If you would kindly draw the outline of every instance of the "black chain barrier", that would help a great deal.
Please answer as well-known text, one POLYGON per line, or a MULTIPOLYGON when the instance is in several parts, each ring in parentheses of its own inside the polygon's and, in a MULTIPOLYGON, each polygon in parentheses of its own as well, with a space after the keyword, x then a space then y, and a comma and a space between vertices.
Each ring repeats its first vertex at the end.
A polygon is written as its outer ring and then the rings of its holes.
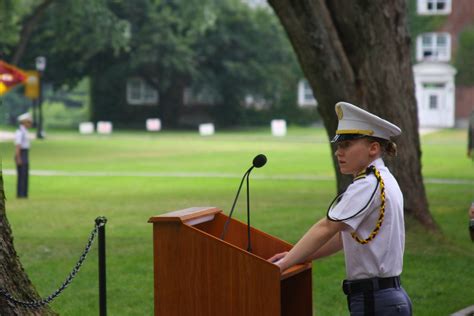
POLYGON ((66 279, 60 287, 45 299, 39 300, 25 301, 19 300, 13 297, 6 289, 0 288, 0 295, 10 302, 27 308, 38 308, 48 304, 63 292, 68 286, 76 276, 78 272, 86 258, 90 250, 99 229, 99 227, 105 226, 107 219, 104 217, 98 217, 95 221, 95 226, 91 233, 91 234, 84 250, 78 261, 66 279))

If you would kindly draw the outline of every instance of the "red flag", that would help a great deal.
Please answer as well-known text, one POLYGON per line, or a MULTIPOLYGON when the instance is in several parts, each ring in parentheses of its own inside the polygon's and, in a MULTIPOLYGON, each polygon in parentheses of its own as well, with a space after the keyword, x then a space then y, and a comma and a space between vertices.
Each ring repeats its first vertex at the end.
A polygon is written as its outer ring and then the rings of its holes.
POLYGON ((2 61, 0 61, 0 96, 4 94, 17 85, 22 83, 26 81, 27 77, 25 72, 13 66, 2 61))

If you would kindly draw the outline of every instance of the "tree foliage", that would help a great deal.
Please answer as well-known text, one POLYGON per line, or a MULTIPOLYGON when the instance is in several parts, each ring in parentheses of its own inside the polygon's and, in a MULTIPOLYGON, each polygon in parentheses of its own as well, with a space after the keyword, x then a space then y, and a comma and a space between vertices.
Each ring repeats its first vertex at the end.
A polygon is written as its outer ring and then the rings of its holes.
MULTIPOLYGON (((89 0, 81 1, 65 0, 52 3, 37 26, 19 65, 27 69, 34 68, 35 56, 45 56, 48 61, 45 79, 57 87, 64 85, 74 86, 84 75, 99 78, 109 74, 120 78, 124 81, 130 76, 141 77, 158 90, 160 95, 158 114, 173 125, 177 123, 182 103, 182 89, 192 86, 198 91, 203 89, 212 93, 219 104, 213 113, 217 121, 227 125, 241 122, 244 118, 242 104, 245 96, 251 94, 257 99, 264 100, 266 108, 282 113, 295 113, 296 103, 295 91, 297 82, 301 77, 301 72, 288 41, 280 24, 268 7, 251 8, 240 0, 134 0, 89 0)), ((101 100, 93 106, 109 111, 101 100)), ((14 50, 13 40, 10 44, 10 56, 14 50)))
POLYGON ((117 54, 126 47, 128 41, 126 29, 127 22, 118 18, 109 8, 105 0, 86 0, 82 1, 67 0, 55 2, 50 6, 30 41, 28 50, 23 57, 20 64, 27 69, 34 69, 34 61, 37 56, 45 56, 47 60, 47 70, 44 78, 57 86, 66 85, 74 85, 81 79, 94 70, 95 65, 94 61, 102 52, 110 50, 113 54, 117 54))
POLYGON ((460 33, 459 44, 455 61, 455 65, 458 70, 458 73, 456 77, 456 83, 462 85, 474 85, 474 72, 472 71, 474 68, 474 26, 466 29, 460 33))
POLYGON ((25 0, 21 1, 13 0, 0 0, 0 28, 2 31, 2 36, 0 36, 0 58, 4 58, 10 54, 17 43, 19 42, 22 24, 22 20, 31 12, 33 7, 39 3, 37 0, 25 0))
POLYGON ((259 99, 275 111, 289 100, 284 100, 284 96, 290 94, 295 97, 290 104, 295 104, 296 98, 293 93, 296 89, 296 84, 302 75, 290 46, 278 20, 266 8, 252 9, 238 2, 231 6, 222 6, 214 26, 208 29, 203 40, 198 48, 201 56, 205 56, 201 68, 200 75, 197 79, 200 84, 212 85, 220 94, 224 109, 218 108, 218 113, 225 122, 234 123, 240 118, 239 113, 242 109, 241 102, 246 95, 252 95, 255 99, 259 99))
POLYGON ((281 95, 295 89, 297 78, 301 75, 288 42, 280 25, 274 15, 266 8, 251 8, 240 1, 196 1, 187 1, 143 2, 139 9, 132 9, 129 2, 123 1, 119 15, 131 23, 131 37, 129 55, 131 68, 160 91, 160 107, 173 109, 169 116, 164 113, 165 120, 178 117, 180 96, 172 95, 177 92, 181 93, 183 87, 193 86, 196 90, 205 89, 212 94, 220 104, 214 111, 215 119, 224 124, 234 124, 242 119, 242 101, 247 94, 257 94, 271 104, 279 104, 281 95))

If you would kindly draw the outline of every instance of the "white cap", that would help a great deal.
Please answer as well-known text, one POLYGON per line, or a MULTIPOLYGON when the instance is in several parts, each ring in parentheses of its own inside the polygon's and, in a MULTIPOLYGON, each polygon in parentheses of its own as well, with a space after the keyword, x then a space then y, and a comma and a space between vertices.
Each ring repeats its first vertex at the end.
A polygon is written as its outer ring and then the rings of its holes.
POLYGON ((335 110, 339 120, 336 135, 333 139, 332 142, 358 138, 368 136, 380 138, 388 140, 392 137, 397 136, 401 134, 401 129, 397 126, 352 104, 345 102, 338 102, 335 107, 335 110))
POLYGON ((30 121, 31 123, 32 119, 31 115, 28 111, 27 113, 24 113, 17 117, 18 122, 26 121, 30 121))

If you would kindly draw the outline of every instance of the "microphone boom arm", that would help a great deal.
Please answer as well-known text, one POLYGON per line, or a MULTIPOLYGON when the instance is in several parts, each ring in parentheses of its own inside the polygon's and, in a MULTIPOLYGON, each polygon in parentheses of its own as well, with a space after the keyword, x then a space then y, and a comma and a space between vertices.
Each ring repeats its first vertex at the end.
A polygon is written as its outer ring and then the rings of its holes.
POLYGON ((246 178, 246 185, 247 191, 246 189, 247 201, 247 230, 248 238, 247 251, 252 253, 251 240, 250 214, 249 180, 250 174, 253 168, 260 168, 266 164, 267 160, 266 155, 260 154, 253 158, 252 166, 247 170, 242 178, 241 182, 238 189, 237 194, 234 200, 229 216, 226 221, 224 225, 223 231, 221 235, 221 239, 224 240, 226 234, 228 229, 228 227, 237 201, 242 187, 244 179, 246 178))
POLYGON ((246 185, 247 185, 246 189, 247 197, 247 225, 248 241, 247 250, 248 252, 252 252, 251 243, 251 237, 250 218, 250 205, 249 192, 250 190, 249 185, 249 181, 250 171, 247 175, 246 185))
POLYGON ((228 226, 230 222, 234 209, 240 193, 245 177, 247 177, 247 182, 248 180, 248 176, 254 167, 254 165, 247 170, 241 180, 241 182, 238 189, 237 194, 235 198, 229 214, 229 216, 225 223, 222 234, 221 233, 221 238, 223 241, 227 232, 228 226))

